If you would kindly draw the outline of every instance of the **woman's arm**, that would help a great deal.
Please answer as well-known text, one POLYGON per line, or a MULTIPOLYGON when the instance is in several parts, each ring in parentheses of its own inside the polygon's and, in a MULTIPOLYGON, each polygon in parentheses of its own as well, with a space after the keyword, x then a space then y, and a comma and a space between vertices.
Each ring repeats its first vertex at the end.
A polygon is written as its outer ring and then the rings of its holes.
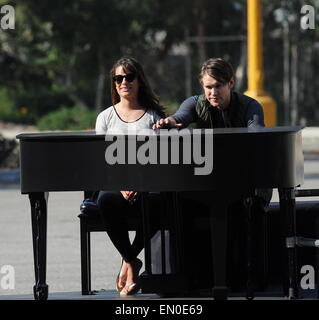
POLYGON ((102 111, 97 117, 95 126, 95 130, 97 134, 105 134, 107 132, 107 128, 105 118, 105 111, 102 111))

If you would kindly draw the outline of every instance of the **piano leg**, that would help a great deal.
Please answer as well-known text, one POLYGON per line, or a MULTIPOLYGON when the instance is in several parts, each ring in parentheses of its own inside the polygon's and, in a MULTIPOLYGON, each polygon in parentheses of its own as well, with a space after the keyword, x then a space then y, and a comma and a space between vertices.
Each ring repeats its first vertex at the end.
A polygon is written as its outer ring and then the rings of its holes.
POLYGON ((29 198, 31 206, 32 232, 33 240, 34 267, 35 271, 35 280, 36 282, 33 288, 34 296, 35 300, 47 300, 48 296, 48 286, 46 283, 46 244, 47 222, 47 203, 44 192, 39 193, 30 193, 29 198))
POLYGON ((295 193, 294 188, 286 188, 284 189, 279 189, 280 203, 280 210, 282 217, 283 222, 282 226, 285 243, 286 254, 288 266, 288 299, 298 299, 298 291, 297 268, 296 241, 296 220, 295 197, 295 193))
POLYGON ((150 220, 149 203, 148 194, 144 192, 143 191, 141 195, 142 205, 143 227, 144 231, 144 245, 145 265, 145 271, 146 275, 151 275, 152 273, 151 249, 150 224, 150 220))
POLYGON ((244 207, 246 219, 247 231, 246 239, 247 251, 247 272, 246 293, 246 298, 251 301, 254 297, 253 276, 253 267, 252 246, 253 242, 252 235, 252 201, 253 201, 252 197, 248 197, 244 199, 244 207))
POLYGON ((214 275, 214 281, 213 296, 215 300, 223 300, 227 299, 228 295, 228 289, 226 283, 226 272, 227 260, 226 256, 227 250, 227 221, 228 209, 227 200, 221 195, 214 199, 213 204, 209 207, 211 208, 210 217, 212 244, 213 269, 214 275))

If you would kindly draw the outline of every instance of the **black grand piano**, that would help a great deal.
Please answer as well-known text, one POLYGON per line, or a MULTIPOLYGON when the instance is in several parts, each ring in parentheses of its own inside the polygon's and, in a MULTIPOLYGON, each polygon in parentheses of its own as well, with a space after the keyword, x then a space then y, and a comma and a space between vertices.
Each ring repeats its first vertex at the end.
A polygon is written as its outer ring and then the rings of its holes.
MULTIPOLYGON (((214 285, 213 292, 215 299, 227 299, 226 273, 227 211, 227 204, 237 197, 252 195, 256 188, 277 188, 280 192, 280 204, 285 223, 283 232, 288 242, 295 237, 295 209, 294 188, 303 183, 303 162, 301 126, 287 127, 224 128, 211 131, 197 130, 190 131, 190 139, 185 141, 180 137, 176 146, 176 131, 166 132, 166 139, 159 131, 150 137, 138 138, 132 134, 119 137, 127 145, 133 141, 137 150, 148 141, 156 144, 158 153, 154 159, 146 151, 143 161, 148 157, 149 162, 128 161, 127 151, 123 162, 110 164, 106 155, 106 149, 117 140, 106 139, 105 135, 98 135, 93 132, 59 132, 19 134, 17 137, 20 141, 21 193, 29 195, 31 207, 35 276, 34 295, 35 299, 48 299, 48 286, 46 282, 46 262, 47 192, 66 191, 109 190, 168 191, 214 191, 219 201, 210 202, 213 260, 214 285), (183 162, 167 161, 177 149, 181 160, 187 143, 191 145, 191 151, 200 144, 202 154, 213 149, 212 171, 205 174, 194 174, 195 170, 203 166, 194 155, 183 162), (165 141, 167 159, 163 162, 159 150, 165 141)), ((288 282, 290 299, 298 297, 296 261, 296 249, 294 245, 284 247, 287 257, 288 282)))

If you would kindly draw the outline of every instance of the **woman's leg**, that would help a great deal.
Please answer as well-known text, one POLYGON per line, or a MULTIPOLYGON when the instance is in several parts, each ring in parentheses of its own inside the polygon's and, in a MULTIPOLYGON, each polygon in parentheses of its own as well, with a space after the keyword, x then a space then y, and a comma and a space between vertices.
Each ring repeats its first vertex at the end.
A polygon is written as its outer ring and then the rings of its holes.
POLYGON ((140 288, 136 285, 136 281, 140 269, 142 265, 141 261, 137 259, 137 255, 130 242, 128 225, 127 221, 128 215, 136 214, 140 211, 138 204, 129 204, 127 200, 125 200, 120 192, 108 191, 100 191, 97 202, 102 219, 110 239, 122 257, 123 258, 120 271, 117 278, 116 283, 117 290, 126 295, 135 293, 140 288))
MULTIPOLYGON (((130 295, 136 293, 139 289, 138 274, 140 269, 142 265, 140 260, 136 258, 135 260, 126 264, 126 273, 127 277, 126 280, 126 284, 120 294, 123 295, 130 295)), ((161 199, 159 193, 149 193, 147 200, 149 204, 150 222, 150 236, 152 237, 159 228, 159 219, 161 211, 161 199)), ((136 231, 136 235, 132 244, 132 249, 137 258, 138 255, 144 247, 144 232, 142 220, 142 201, 141 196, 136 202, 137 216, 140 220, 139 227, 136 231)))
POLYGON ((124 261, 129 262, 136 258, 136 253, 133 249, 130 241, 129 236, 127 220, 128 214, 133 214, 138 209, 136 204, 130 205, 127 200, 125 200, 120 192, 106 191, 100 191, 97 202, 101 216, 107 232, 112 242, 124 260, 124 261))
MULTIPOLYGON (((123 287, 121 294, 131 294, 137 291, 138 287, 136 283, 139 271, 142 265, 141 261, 137 257, 143 248, 144 246, 144 239, 141 209, 141 197, 133 204, 129 204, 127 200, 125 200, 120 192, 108 191, 101 191, 98 197, 97 203, 107 232, 112 242, 121 255, 124 261, 122 265, 118 283, 118 288, 123 287), (127 221, 128 215, 134 215, 140 219, 140 227, 136 232, 134 240, 132 244, 130 243, 129 232, 127 221), (124 284, 126 280, 126 286, 124 284)), ((159 194, 150 194, 149 196, 150 210, 153 216, 152 221, 155 222, 159 218, 161 204, 159 194)), ((158 228, 152 227, 151 231, 151 235, 155 233, 158 228)), ((151 226, 155 226, 153 222, 151 226)))

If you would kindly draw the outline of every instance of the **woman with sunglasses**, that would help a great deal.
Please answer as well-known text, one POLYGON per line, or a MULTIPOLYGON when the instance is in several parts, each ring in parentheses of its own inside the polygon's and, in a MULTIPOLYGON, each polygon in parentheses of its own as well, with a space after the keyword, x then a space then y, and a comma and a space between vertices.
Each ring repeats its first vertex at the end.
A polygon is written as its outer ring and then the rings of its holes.
MULTIPOLYGON (((98 116, 96 122, 96 134, 115 132, 127 133, 131 131, 135 132, 145 129, 151 129, 154 124, 165 115, 163 107, 159 103, 158 99, 151 88, 141 65, 133 58, 129 57, 125 57, 118 60, 113 66, 110 72, 111 82, 111 92, 113 105, 101 112, 98 116)), ((121 295, 131 295, 136 293, 140 288, 138 278, 139 272, 142 266, 142 262, 137 257, 143 248, 144 242, 142 224, 141 219, 140 228, 136 232, 135 237, 132 243, 130 241, 127 223, 127 216, 134 214, 141 216, 141 201, 139 192, 130 190, 131 191, 100 191, 97 202, 106 230, 112 242, 122 257, 122 262, 120 270, 116 280, 116 287, 121 295)), ((149 193, 149 200, 152 212, 156 215, 157 211, 160 206, 159 194, 153 193, 149 193)))

